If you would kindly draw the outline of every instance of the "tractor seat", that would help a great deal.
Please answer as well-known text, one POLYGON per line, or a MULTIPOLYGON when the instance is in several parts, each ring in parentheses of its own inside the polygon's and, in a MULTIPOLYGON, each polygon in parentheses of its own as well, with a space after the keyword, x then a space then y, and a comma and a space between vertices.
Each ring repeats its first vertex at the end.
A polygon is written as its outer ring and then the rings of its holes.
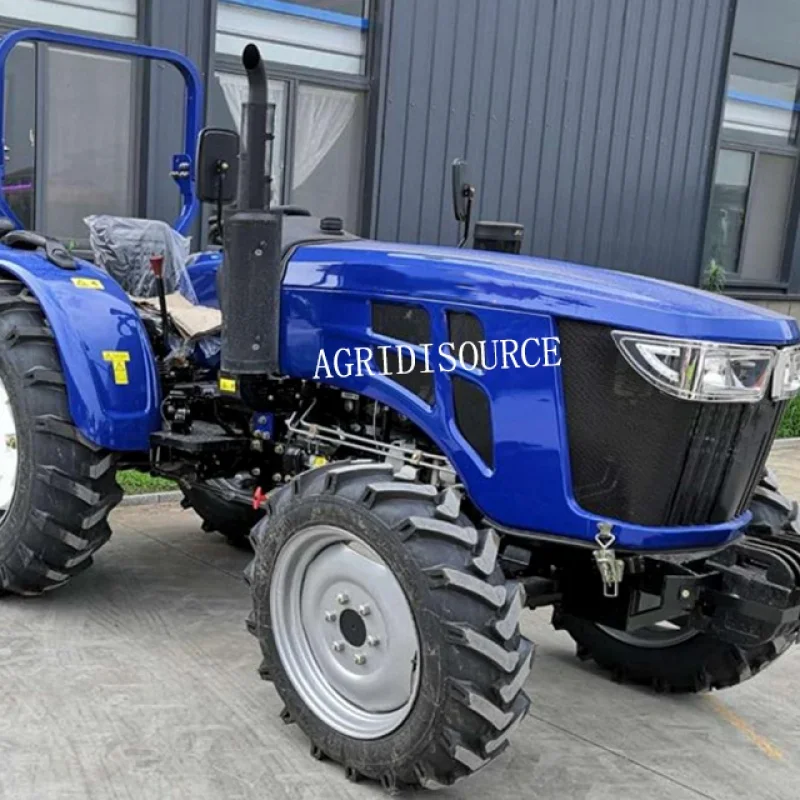
POLYGON ((129 295, 137 297, 154 297, 157 293, 155 277, 151 269, 152 256, 164 256, 163 274, 166 292, 171 293, 192 287, 186 271, 186 261, 188 257, 190 240, 177 232, 164 221, 97 215, 85 219, 90 231, 90 242, 95 264, 110 274, 129 295))

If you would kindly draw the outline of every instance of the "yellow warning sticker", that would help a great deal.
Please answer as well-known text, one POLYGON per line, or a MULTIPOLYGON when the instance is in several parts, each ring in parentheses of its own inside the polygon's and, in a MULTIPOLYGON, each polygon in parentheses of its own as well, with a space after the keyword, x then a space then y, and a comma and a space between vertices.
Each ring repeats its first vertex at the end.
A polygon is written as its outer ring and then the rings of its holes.
POLYGON ((328 462, 327 458, 323 456, 315 456, 312 458, 312 462, 311 466, 314 468, 324 467, 328 462))
POLYGON ((128 385, 129 381, 127 368, 127 364, 130 360, 130 353, 126 351, 103 351, 102 356, 104 360, 111 363, 115 385, 128 385))
POLYGON ((219 387, 221 391, 229 393, 235 393, 237 390, 237 383, 235 379, 227 378, 220 377, 219 382, 219 387))
POLYGON ((103 283, 97 279, 74 277, 70 280, 77 288, 100 290, 104 289, 103 283))

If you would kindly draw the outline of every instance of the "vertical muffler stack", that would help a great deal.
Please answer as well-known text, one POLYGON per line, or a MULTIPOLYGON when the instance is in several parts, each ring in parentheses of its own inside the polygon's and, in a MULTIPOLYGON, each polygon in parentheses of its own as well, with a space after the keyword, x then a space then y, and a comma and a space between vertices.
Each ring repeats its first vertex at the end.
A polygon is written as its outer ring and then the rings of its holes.
POLYGON ((256 44, 248 44, 242 55, 242 62, 247 74, 249 89, 247 102, 243 104, 242 133, 239 161, 239 185, 236 205, 225 217, 224 262, 221 286, 221 307, 223 314, 221 368, 224 373, 236 376, 263 376, 279 374, 279 347, 280 297, 282 273, 281 218, 270 212, 267 188, 270 182, 265 173, 268 118, 268 96, 266 68, 256 44))

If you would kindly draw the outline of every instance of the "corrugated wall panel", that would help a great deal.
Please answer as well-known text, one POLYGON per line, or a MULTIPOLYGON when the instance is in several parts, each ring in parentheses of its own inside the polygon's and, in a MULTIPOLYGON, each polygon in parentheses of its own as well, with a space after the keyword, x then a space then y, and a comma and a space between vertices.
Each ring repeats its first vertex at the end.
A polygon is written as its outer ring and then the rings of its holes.
POLYGON ((725 76, 733 0, 591 0, 387 0, 384 12, 383 131, 379 140, 374 234, 381 238, 453 244, 457 234, 450 208, 449 165, 455 157, 467 157, 478 192, 478 218, 521 221, 526 227, 526 252, 660 276, 689 283, 698 279, 710 176, 717 134, 720 88, 725 76))

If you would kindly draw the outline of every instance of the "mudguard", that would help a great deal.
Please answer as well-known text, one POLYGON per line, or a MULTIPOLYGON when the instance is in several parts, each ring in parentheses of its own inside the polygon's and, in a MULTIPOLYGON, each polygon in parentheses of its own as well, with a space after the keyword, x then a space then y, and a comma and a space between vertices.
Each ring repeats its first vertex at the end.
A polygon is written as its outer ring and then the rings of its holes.
POLYGON ((160 388, 154 355, 141 320, 124 292, 108 275, 87 262, 75 259, 76 270, 67 270, 54 265, 39 251, 20 251, 0 244, 0 270, 14 276, 24 283, 36 297, 53 332, 65 377, 69 407, 74 423, 85 437, 96 445, 117 451, 148 451, 150 433, 160 428, 160 388))

